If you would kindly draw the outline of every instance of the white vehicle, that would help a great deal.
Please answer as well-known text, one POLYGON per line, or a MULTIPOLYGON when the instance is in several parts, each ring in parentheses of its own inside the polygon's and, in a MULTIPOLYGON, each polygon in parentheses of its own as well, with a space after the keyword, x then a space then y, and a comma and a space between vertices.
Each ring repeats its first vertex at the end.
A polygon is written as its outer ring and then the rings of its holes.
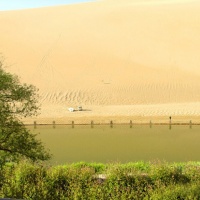
POLYGON ((73 108, 69 108, 67 109, 71 112, 74 112, 76 110, 73 108))

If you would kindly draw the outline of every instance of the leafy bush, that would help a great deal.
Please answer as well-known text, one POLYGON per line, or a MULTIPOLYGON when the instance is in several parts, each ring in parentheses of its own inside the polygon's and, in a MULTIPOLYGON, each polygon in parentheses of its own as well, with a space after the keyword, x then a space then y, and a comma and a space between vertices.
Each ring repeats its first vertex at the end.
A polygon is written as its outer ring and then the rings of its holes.
POLYGON ((50 166, 42 164, 34 164, 24 161, 17 164, 13 164, 11 163, 4 166, 0 172, 0 197, 37 200, 44 199, 52 200, 77 199, 99 199, 104 200, 111 199, 115 200, 124 199, 171 199, 200 199, 200 163, 177 163, 173 164, 163 163, 146 163, 142 162, 123 164, 109 164, 87 163, 83 162, 60 166, 50 166))

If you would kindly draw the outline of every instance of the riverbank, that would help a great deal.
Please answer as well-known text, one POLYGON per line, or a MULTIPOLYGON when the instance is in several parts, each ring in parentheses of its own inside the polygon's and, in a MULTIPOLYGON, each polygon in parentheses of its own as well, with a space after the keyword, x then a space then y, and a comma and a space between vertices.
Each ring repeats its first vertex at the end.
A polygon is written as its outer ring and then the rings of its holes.
POLYGON ((88 105, 82 106, 83 110, 78 112, 77 106, 74 106, 75 112, 70 112, 68 109, 69 107, 65 105, 55 105, 57 104, 49 105, 43 105, 41 109, 41 114, 36 117, 22 119, 25 124, 33 124, 35 120, 39 124, 52 124, 54 120, 56 124, 71 124, 73 120, 75 124, 91 124, 91 120, 95 124, 109 124, 111 120, 113 123, 120 124, 129 124, 131 120, 133 124, 146 124, 151 123, 156 124, 154 123, 169 124, 170 122, 170 115, 171 117, 171 124, 189 124, 191 123, 196 124, 200 124, 200 103, 185 103, 181 104, 165 104, 143 105, 120 105, 96 106, 88 105))

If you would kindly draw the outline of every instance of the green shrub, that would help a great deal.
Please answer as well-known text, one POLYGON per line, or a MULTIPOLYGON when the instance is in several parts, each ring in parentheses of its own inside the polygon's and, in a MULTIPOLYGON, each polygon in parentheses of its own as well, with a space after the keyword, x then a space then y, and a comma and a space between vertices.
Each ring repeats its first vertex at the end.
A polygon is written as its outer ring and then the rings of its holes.
POLYGON ((154 200, 178 200, 176 199, 185 200, 199 200, 200 198, 200 186, 196 184, 191 184, 193 185, 188 184, 186 185, 171 185, 167 187, 158 189, 151 194, 151 199, 154 200))
POLYGON ((110 164, 86 163, 82 162, 69 165, 57 166, 51 166, 40 164, 33 164, 25 161, 17 164, 8 164, 3 167, 0 172, 0 196, 2 197, 32 200, 46 200, 56 200, 93 199, 101 200, 114 199, 118 200, 125 199, 171 199, 200 199, 200 167, 199 163, 177 163, 173 164, 163 163, 146 163, 142 162, 123 164, 110 164))

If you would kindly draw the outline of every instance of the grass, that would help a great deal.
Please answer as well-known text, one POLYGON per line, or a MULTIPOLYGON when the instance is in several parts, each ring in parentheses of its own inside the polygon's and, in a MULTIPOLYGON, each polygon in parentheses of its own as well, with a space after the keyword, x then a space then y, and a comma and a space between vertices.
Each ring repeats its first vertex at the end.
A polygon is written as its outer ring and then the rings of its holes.
POLYGON ((99 199, 104 200, 111 199, 115 200, 124 199, 151 199, 155 200, 164 199, 168 200, 179 199, 200 199, 200 162, 174 163, 174 164, 159 162, 150 163, 148 162, 141 162, 122 164, 114 163, 116 164, 87 163, 83 162, 59 166, 50 166, 42 164, 34 164, 24 161, 17 164, 7 164, 1 169, 0 176, 0 197, 14 198, 21 199, 42 200, 49 199, 47 200, 82 199, 89 199, 94 200, 99 199))

